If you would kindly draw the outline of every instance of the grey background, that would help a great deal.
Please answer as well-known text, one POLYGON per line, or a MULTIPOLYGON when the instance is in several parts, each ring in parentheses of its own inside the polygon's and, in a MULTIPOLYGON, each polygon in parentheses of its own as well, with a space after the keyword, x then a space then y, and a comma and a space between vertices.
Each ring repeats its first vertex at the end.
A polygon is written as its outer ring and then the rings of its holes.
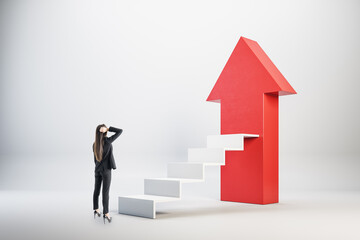
MULTIPOLYGON (((188 147, 205 147, 207 135, 220 133, 220 105, 205 101, 239 38, 243 36, 257 41, 298 93, 298 95, 280 97, 280 191, 321 190, 360 190, 360 151, 358 145, 360 111, 359 104, 360 50, 360 1, 122 1, 0 1, 0 133, 0 190, 63 190, 92 192, 93 183, 93 157, 91 147, 94 140, 96 126, 102 123, 124 129, 122 136, 113 144, 118 169, 113 172, 112 195, 142 193, 143 178, 165 176, 167 161, 186 161, 188 147)), ((217 198, 219 193, 219 168, 208 168, 206 182, 184 187, 185 193, 217 198)))

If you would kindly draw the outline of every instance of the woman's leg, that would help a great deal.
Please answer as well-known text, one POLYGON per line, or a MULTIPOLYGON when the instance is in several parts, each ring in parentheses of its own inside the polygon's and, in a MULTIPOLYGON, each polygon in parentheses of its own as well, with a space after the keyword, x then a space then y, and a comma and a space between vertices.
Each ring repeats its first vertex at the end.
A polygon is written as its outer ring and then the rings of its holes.
POLYGON ((107 214, 109 211, 109 194, 111 179, 111 169, 109 169, 102 172, 103 182, 102 196, 103 210, 103 214, 107 214))
POLYGON ((95 172, 95 185, 93 195, 93 209, 95 210, 99 208, 98 203, 98 202, 100 191, 102 181, 102 177, 100 173, 99 172, 95 172))

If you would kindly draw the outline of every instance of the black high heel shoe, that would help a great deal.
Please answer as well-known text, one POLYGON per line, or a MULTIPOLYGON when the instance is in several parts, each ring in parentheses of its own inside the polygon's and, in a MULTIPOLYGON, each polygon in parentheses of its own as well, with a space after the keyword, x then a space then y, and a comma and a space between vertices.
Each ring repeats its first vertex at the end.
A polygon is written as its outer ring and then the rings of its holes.
POLYGON ((100 218, 101 214, 95 210, 94 213, 94 220, 97 214, 98 218, 99 216, 100 218))
POLYGON ((112 217, 109 217, 104 214, 103 213, 104 225, 105 223, 105 217, 107 219, 109 223, 112 221, 112 217))

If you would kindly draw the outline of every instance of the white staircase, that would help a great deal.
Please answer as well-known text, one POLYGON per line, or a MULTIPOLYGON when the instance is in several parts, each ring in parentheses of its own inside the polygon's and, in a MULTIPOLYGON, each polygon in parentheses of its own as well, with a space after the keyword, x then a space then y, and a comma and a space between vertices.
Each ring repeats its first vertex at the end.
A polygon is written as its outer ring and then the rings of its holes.
POLYGON ((253 134, 230 134, 226 135, 215 135, 207 137, 207 148, 188 148, 188 162, 172 162, 168 163, 167 172, 167 178, 154 178, 144 179, 144 195, 119 196, 118 201, 118 213, 150 218, 156 218, 156 204, 162 202, 176 201, 181 199, 181 189, 182 183, 200 182, 204 181, 204 170, 205 166, 214 166, 225 165, 225 150, 238 151, 244 151, 244 138, 250 138, 259 137, 259 135, 253 134))

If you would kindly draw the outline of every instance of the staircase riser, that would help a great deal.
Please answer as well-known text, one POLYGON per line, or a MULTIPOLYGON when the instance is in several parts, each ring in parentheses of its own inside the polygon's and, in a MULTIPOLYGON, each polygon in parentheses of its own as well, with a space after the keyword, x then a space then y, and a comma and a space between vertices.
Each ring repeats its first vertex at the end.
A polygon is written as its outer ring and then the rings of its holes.
POLYGON ((199 179, 203 179, 204 177, 204 166, 203 164, 183 163, 169 163, 168 165, 167 172, 167 176, 169 177, 176 178, 180 178, 199 179))
POLYGON ((188 151, 188 161, 191 162, 202 162, 207 163, 205 162, 215 163, 219 163, 224 164, 225 162, 225 152, 223 149, 211 148, 189 148, 188 151))
POLYGON ((153 200, 138 199, 122 197, 118 197, 118 212, 121 214, 125 214, 142 217, 151 218, 155 218, 156 216, 155 208, 155 204, 153 200))
POLYGON ((244 150, 244 137, 241 135, 214 135, 212 136, 207 136, 207 147, 210 148, 224 148, 235 149, 244 150))
POLYGON ((144 179, 144 194, 161 196, 176 197, 180 197, 181 193, 181 186, 180 181, 159 180, 148 179, 144 179))

